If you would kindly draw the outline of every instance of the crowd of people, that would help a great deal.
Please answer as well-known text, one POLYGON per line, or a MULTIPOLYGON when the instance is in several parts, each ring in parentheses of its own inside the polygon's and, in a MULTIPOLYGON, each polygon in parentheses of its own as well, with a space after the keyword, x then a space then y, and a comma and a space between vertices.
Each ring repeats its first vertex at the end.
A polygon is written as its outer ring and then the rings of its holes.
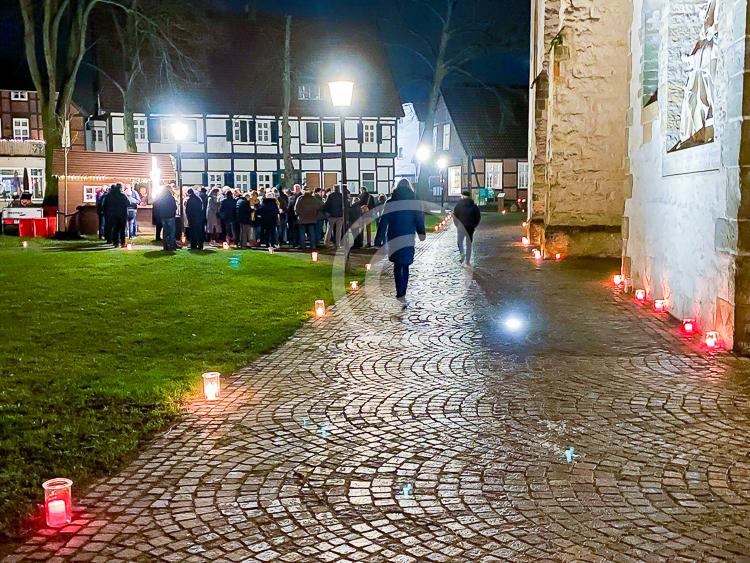
MULTIPOLYGON (((175 250, 182 247, 182 236, 192 249, 202 249, 206 243, 221 244, 226 242, 241 249, 253 247, 279 248, 284 245, 295 248, 317 248, 322 245, 334 244, 340 247, 343 231, 345 210, 348 224, 352 224, 364 214, 381 207, 386 201, 386 195, 375 196, 362 187, 357 194, 349 194, 345 187, 343 195, 339 186, 313 189, 296 184, 290 189, 277 187, 260 190, 243 191, 226 186, 222 189, 197 186, 185 189, 183 207, 179 203, 179 192, 174 185, 162 187, 155 196, 152 208, 152 221, 156 231, 156 241, 163 241, 164 250, 175 250)), ((129 185, 115 184, 96 193, 100 238, 105 239, 115 246, 124 246, 127 239, 137 236, 137 208, 146 199, 129 185)), ((355 238, 353 247, 383 245, 369 223, 363 232, 355 238)))

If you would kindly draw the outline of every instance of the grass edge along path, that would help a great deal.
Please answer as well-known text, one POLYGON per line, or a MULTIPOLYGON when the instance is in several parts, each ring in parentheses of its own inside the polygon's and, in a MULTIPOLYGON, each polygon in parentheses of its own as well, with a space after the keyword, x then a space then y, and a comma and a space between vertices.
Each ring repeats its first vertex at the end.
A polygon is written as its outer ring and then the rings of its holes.
POLYGON ((116 470, 145 441, 180 413, 182 403, 199 389, 200 374, 211 369, 229 374, 283 343, 310 316, 315 298, 332 305, 331 263, 312 263, 307 254, 219 251, 199 253, 179 252, 172 256, 159 251, 66 250, 52 251, 46 243, 31 243, 23 249, 17 238, 0 237, 0 276, 0 282, 13 293, 0 308, 0 320, 6 336, 0 340, 0 372, 4 381, 0 388, 0 538, 18 538, 25 525, 36 526, 34 504, 42 500, 41 482, 60 475, 73 479, 77 494, 91 479, 116 470), (239 268, 231 268, 229 256, 240 256, 239 268))

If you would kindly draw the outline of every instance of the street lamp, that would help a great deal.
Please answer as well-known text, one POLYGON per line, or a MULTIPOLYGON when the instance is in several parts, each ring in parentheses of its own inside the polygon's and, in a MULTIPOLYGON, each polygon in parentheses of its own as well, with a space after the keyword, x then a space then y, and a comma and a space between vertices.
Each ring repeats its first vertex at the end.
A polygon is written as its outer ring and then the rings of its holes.
MULTIPOLYGON (((341 184, 343 215, 341 239, 344 246, 345 256, 345 272, 349 272, 349 254, 347 228, 348 230, 347 219, 349 202, 348 199, 347 176, 345 125, 345 108, 351 106, 354 83, 350 81, 340 80, 336 80, 328 83, 332 103, 334 107, 340 108, 339 118, 341 145, 341 184)), ((334 235, 334 242, 336 238, 334 235)))
POLYGON ((420 145, 416 150, 415 155, 417 160, 421 163, 426 163, 430 159, 432 152, 431 148, 427 145, 420 145))
POLYGON ((183 216, 184 210, 183 193, 181 175, 181 149, 182 141, 186 139, 188 134, 188 124, 181 120, 174 120, 170 126, 170 133, 173 139, 177 141, 177 186, 179 191, 180 213, 179 231, 175 234, 178 238, 182 236, 184 224, 183 216))
POLYGON ((445 172, 448 166, 448 158, 442 156, 437 159, 437 166, 440 172, 441 199, 441 211, 445 212, 444 211, 445 207, 445 172))

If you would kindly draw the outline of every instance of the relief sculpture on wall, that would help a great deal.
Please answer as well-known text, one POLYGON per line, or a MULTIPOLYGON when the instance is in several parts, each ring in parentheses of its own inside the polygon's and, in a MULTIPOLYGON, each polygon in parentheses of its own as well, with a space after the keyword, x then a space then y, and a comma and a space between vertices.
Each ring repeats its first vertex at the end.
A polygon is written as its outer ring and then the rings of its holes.
POLYGON ((707 5, 703 24, 700 30, 700 35, 692 51, 688 57, 689 70, 684 90, 680 119, 679 142, 670 150, 674 151, 714 141, 714 85, 718 60, 718 26, 716 16, 716 0, 711 0, 707 5))

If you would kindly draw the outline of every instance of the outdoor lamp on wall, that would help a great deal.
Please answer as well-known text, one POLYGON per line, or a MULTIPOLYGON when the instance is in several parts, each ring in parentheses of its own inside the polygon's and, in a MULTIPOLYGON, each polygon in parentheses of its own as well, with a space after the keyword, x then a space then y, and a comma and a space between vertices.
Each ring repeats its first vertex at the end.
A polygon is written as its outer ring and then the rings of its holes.
POLYGON ((315 313, 318 318, 323 317, 325 314, 326 309, 324 300, 316 300, 315 303, 314 310, 315 308, 315 313))
POLYGON ((342 80, 340 81, 332 81, 328 83, 330 93, 333 106, 338 107, 346 107, 351 105, 354 82, 342 80))
POLYGON ((50 527, 62 527, 70 523, 72 519, 72 481, 65 478, 56 478, 45 481, 42 485, 44 490, 45 499, 44 502, 46 524, 50 527))
POLYGON ((181 141, 187 138, 188 134, 188 126, 186 122, 179 120, 177 120, 171 123, 170 132, 173 138, 178 141, 181 141))
POLYGON ((220 392, 220 372, 207 372, 203 374, 203 389, 206 400, 211 401, 216 400, 220 392))

